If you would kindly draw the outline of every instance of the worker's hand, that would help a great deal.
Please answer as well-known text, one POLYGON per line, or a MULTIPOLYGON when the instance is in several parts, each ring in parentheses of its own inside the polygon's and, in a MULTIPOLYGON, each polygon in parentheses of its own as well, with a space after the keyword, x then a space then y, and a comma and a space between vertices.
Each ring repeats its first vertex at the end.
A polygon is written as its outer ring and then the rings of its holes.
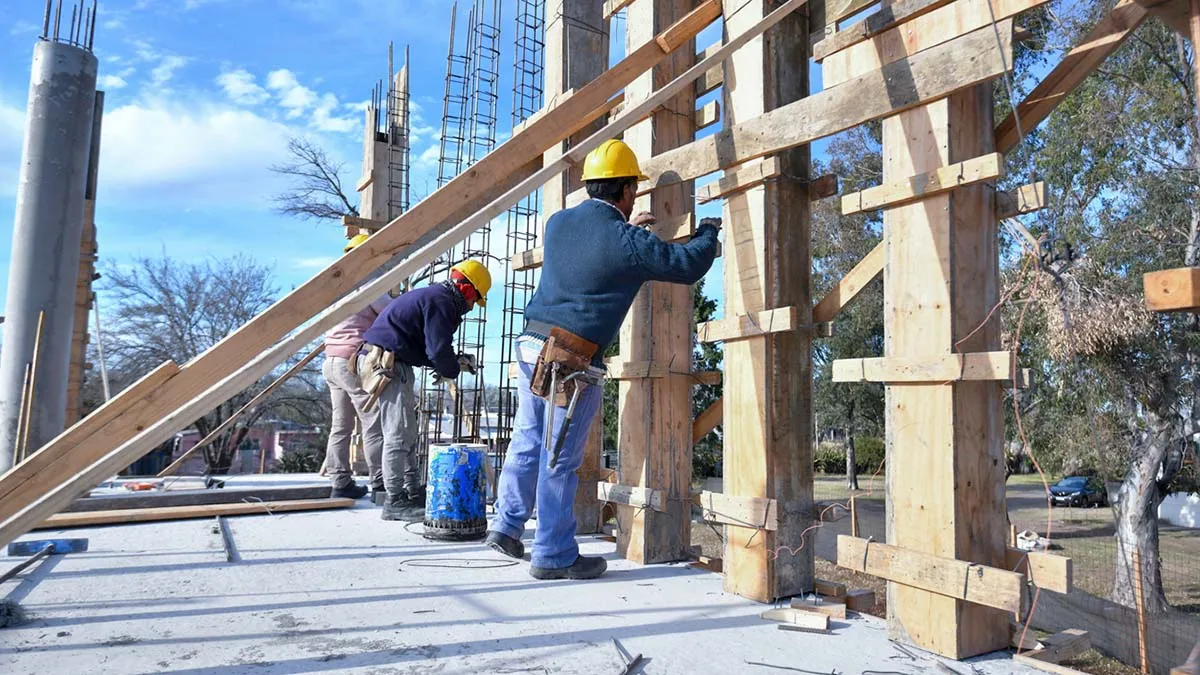
POLYGON ((474 355, 462 353, 457 356, 457 358, 460 369, 471 374, 476 374, 477 364, 474 355))
POLYGON ((630 224, 637 227, 646 227, 656 223, 656 219, 650 212, 640 212, 631 217, 630 224))
POLYGON ((723 224, 722 218, 712 217, 702 218, 699 224, 700 228, 707 226, 713 227, 719 231, 723 224))
POLYGON ((444 383, 452 381, 452 378, 447 378, 435 372, 432 379, 432 385, 435 387, 439 387, 444 383))

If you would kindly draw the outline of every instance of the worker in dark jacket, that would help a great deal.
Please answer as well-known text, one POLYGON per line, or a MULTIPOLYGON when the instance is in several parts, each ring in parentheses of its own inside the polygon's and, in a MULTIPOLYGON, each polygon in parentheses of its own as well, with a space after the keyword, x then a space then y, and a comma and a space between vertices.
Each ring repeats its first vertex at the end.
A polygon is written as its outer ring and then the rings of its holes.
POLYGON ((377 396, 383 436, 383 478, 387 496, 381 517, 385 520, 421 521, 424 515, 425 490, 418 473, 417 450, 418 428, 414 368, 427 367, 434 370, 438 379, 456 379, 463 369, 474 371, 474 357, 454 353, 453 338, 465 315, 476 305, 485 306, 492 279, 488 271, 479 261, 466 260, 451 268, 449 280, 407 292, 392 300, 362 335, 368 349, 363 387, 377 396))
POLYGON ((603 353, 616 335, 638 291, 647 280, 694 285, 710 269, 717 252, 719 219, 705 219, 687 244, 668 244, 641 226, 655 222, 648 212, 631 219, 639 180, 646 180, 631 149, 621 141, 610 139, 586 158, 583 176, 590 200, 552 215, 545 226, 543 271, 534 295, 525 310, 525 329, 516 342, 519 366, 518 407, 498 489, 496 515, 489 527, 487 545, 514 558, 524 557, 521 535, 536 503, 538 519, 532 549, 530 575, 540 579, 587 579, 601 576, 607 567, 604 558, 579 556, 573 507, 588 429, 602 402, 603 353), (568 396, 575 398, 573 409, 562 400, 568 396), (547 371, 553 372, 546 386, 547 371))

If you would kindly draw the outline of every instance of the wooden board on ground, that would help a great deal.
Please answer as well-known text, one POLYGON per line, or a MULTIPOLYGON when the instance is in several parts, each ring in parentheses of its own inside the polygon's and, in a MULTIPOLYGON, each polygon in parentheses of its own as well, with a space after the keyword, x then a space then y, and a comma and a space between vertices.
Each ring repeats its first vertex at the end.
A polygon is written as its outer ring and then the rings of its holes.
POLYGON ((875 593, 868 589, 854 589, 847 592, 846 597, 846 604, 849 610, 860 612, 865 612, 874 608, 876 604, 875 593))
POLYGON ((775 608, 760 613, 760 619, 778 621, 807 628, 819 630, 828 630, 830 616, 824 614, 792 608, 775 608))
POLYGON ((272 502, 260 502, 190 506, 181 506, 66 513, 57 514, 48 518, 35 529, 56 529, 70 527, 85 527, 160 521, 182 520, 220 516, 267 514, 287 512, 335 509, 354 507, 355 499, 330 499, 329 498, 272 502))
POLYGON ((819 594, 826 596, 836 597, 845 596, 847 593, 847 587, 844 583, 838 582, 832 582, 820 579, 814 580, 814 590, 819 594))
POLYGON ((268 502, 321 499, 330 497, 331 488, 328 483, 316 485, 254 488, 195 489, 181 492, 151 492, 78 498, 64 509, 63 513, 182 506, 195 506, 242 502, 246 500, 268 502))
POLYGON ((813 613, 824 614, 834 619, 845 619, 847 606, 844 602, 839 602, 829 601, 823 598, 814 603, 803 597, 798 597, 792 599, 791 608, 798 609, 813 613))

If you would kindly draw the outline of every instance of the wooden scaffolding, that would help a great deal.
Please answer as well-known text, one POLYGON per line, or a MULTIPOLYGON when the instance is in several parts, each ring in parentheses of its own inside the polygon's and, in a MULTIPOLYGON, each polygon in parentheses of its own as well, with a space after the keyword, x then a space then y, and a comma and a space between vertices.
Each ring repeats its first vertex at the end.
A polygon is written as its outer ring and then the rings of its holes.
MULTIPOLYGON (((873 0, 607 0, 547 0, 546 105, 503 144, 457 177, 386 224, 375 207, 346 222, 350 234, 375 230, 375 235, 189 364, 164 364, 0 477, 0 543, 10 542, 272 369, 323 332, 441 255, 534 190, 544 190, 544 215, 582 201, 578 168, 586 154, 606 139, 623 135, 642 158, 647 182, 639 206, 657 214, 656 234, 665 240, 685 239, 694 229, 696 198, 723 203, 725 317, 693 327, 690 288, 654 283, 642 289, 620 334, 620 356, 608 365, 620 388, 620 470, 611 480, 600 470, 598 426, 583 466, 577 508, 585 532, 597 529, 604 504, 616 507, 619 553, 642 564, 687 559, 694 504, 705 520, 726 526, 723 566, 727 590, 764 602, 813 591, 811 345, 863 287, 883 279, 886 350, 881 358, 837 361, 836 381, 887 384, 887 542, 839 537, 839 565, 887 579, 890 635, 946 656, 963 658, 1008 646, 1010 617, 1024 617, 1030 584, 1062 592, 1070 589, 1070 560, 1009 549, 1004 488, 1002 387, 1023 385, 1028 378, 1000 343, 997 223, 1045 204, 1044 185, 996 192, 1004 156, 1152 12, 1179 26, 1181 0, 1161 3, 1122 0, 1005 120, 993 121, 992 83, 1011 70, 1017 18, 1046 0, 898 0, 851 23, 873 0), (821 300, 809 298, 811 202, 837 193, 836 181, 810 175, 809 143, 878 119, 883 126, 883 184, 841 198, 843 213, 882 209, 884 240, 821 300), (691 444, 704 432, 724 422, 724 492, 691 493, 691 444), (692 338, 726 343, 724 375, 692 371, 692 338), (723 376, 726 398, 693 420, 690 387, 723 376), (609 68, 608 23, 618 11, 626 14, 626 54, 609 68), (724 40, 698 50, 695 36, 722 19, 724 40), (697 107, 696 99, 722 86, 721 102, 697 107), (822 89, 810 87, 810 61, 821 63, 822 89), (367 283, 362 280, 396 255, 401 261, 367 283), (720 174, 697 191, 693 182, 720 174)), ((513 257, 514 268, 536 268, 543 254, 535 249, 513 257)))

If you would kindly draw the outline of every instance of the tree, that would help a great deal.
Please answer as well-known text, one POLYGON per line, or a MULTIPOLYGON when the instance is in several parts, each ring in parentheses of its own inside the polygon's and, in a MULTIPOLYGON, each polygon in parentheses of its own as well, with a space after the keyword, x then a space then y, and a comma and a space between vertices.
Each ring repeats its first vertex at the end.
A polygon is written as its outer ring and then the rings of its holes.
MULTIPOLYGON (((722 475, 723 439, 722 425, 718 425, 693 445, 693 477, 704 478, 722 475)), ((719 343, 701 343, 694 335, 693 354, 693 369, 697 371, 720 371, 723 360, 723 351, 719 343)), ((704 292, 705 281, 701 279, 693 288, 694 310, 694 323, 706 322, 715 319, 718 304, 704 292)), ((703 384, 693 387, 692 404, 693 419, 723 396, 723 384, 719 382, 715 384, 703 384)))
MULTIPOLYGON (((856 301, 840 314, 832 337, 814 341, 814 414, 816 423, 832 428, 844 428, 846 432, 846 470, 848 488, 858 489, 855 438, 861 434, 880 435, 883 429, 883 386, 878 383, 845 384, 831 382, 832 361, 839 359, 881 356, 883 347, 883 297, 881 284, 873 284, 861 292, 856 301)), ((814 298, 822 297, 880 242, 882 219, 877 213, 842 216, 838 200, 823 200, 815 205, 812 222, 814 270, 811 283, 814 298)), ((838 136, 830 143, 828 168, 816 162, 813 173, 831 171, 838 175, 843 191, 852 192, 880 183, 882 175, 878 125, 867 125, 838 136)))
MULTIPOLYGON (((1016 344, 1021 361, 1038 367, 1039 387, 1020 398, 1011 418, 1026 445, 1049 466, 1092 471, 1122 478, 1115 499, 1117 554, 1112 600, 1132 606, 1135 573, 1142 577, 1148 612, 1163 612, 1167 605, 1161 582, 1157 510, 1171 484, 1178 481, 1190 435, 1200 428, 1199 370, 1200 344, 1191 316, 1150 314, 1142 308, 1141 279, 1146 271, 1196 264, 1200 198, 1200 142, 1191 73, 1194 54, 1180 37, 1156 21, 1148 21, 1113 56, 1061 104, 1053 117, 1027 141, 1035 151, 1018 159, 1009 174, 1026 177, 1035 172, 1045 178, 1057 200, 1028 224, 1046 243, 1011 268, 1005 276, 1014 299, 1005 306, 1006 340, 1016 344), (1141 569, 1133 569, 1134 550, 1140 553, 1141 569)), ((1072 42, 1106 10, 1104 2, 1074 5, 1075 14, 1064 15, 1055 33, 1072 42)))
POLYGON ((289 178, 293 183, 288 189, 274 197, 277 211, 285 215, 296 216, 306 219, 332 219, 339 220, 344 216, 359 216, 358 211, 342 187, 340 174, 345 165, 331 159, 326 151, 308 139, 293 137, 288 139, 288 152, 291 158, 287 163, 269 166, 271 171, 289 178))
MULTIPOLYGON (((188 264, 170 259, 164 254, 159 258, 138 257, 130 266, 108 265, 103 277, 108 308, 105 335, 106 356, 113 383, 130 383, 169 359, 180 365, 192 360, 272 304, 277 293, 271 281, 271 269, 243 256, 188 264)), ((279 414, 313 421, 327 419, 328 397, 319 379, 319 369, 315 364, 229 428, 222 436, 203 450, 207 473, 226 473, 247 433, 266 414, 279 414)), ((276 377, 270 375, 193 423, 202 438, 245 404, 276 377)))

